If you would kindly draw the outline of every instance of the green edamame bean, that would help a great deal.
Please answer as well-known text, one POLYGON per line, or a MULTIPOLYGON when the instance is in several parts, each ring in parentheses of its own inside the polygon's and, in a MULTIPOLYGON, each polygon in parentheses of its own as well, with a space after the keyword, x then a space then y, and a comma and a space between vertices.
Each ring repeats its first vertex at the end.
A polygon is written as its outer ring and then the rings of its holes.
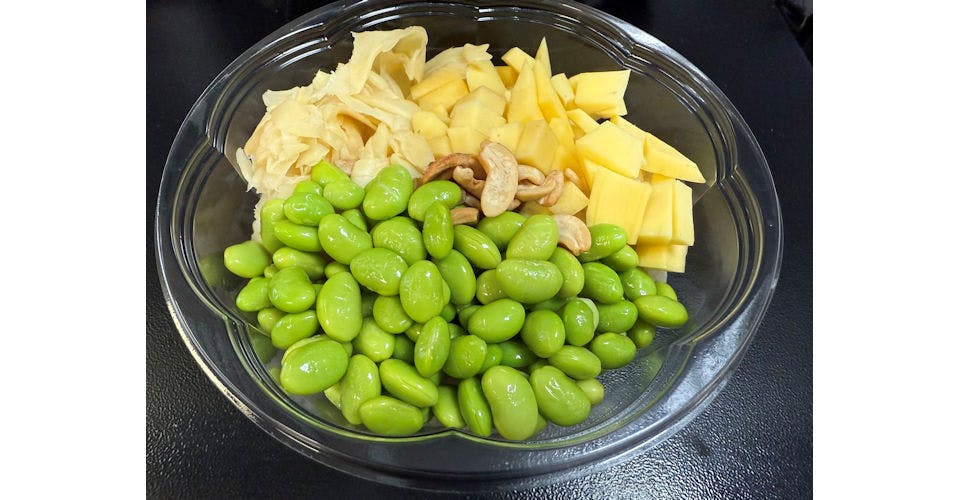
POLYGON ((559 369, 572 378, 578 380, 594 378, 599 374, 602 368, 600 359, 592 352, 585 347, 566 345, 561 348, 558 352, 549 358, 549 363, 559 369))
POLYGON ((349 267, 351 272, 358 282, 370 290, 382 296, 398 295, 399 291, 401 278, 408 268, 407 264, 400 255, 388 249, 380 248, 368 248, 355 255, 351 260, 349 267))
POLYGON ((670 298, 675 301, 679 302, 678 297, 675 291, 672 286, 666 283, 660 282, 656 282, 655 285, 656 290, 656 294, 670 298))
POLYGON ((262 334, 259 330, 255 330, 258 334, 249 336, 252 347, 259 361, 264 364, 268 364, 274 357, 277 351, 277 350, 273 345, 270 338, 262 334))
POLYGON ((385 436, 407 436, 415 433, 421 429, 426 419, 421 409, 400 400, 388 396, 380 395, 366 401, 359 407, 359 413, 362 424, 373 433, 385 436))
POLYGON ((363 251, 373 247, 373 243, 370 235, 351 223, 340 214, 330 214, 323 217, 319 223, 318 232, 319 241, 324 251, 333 259, 348 266, 355 256, 363 251))
POLYGON ((322 328, 332 339, 342 342, 350 342, 359 334, 363 321, 361 295, 359 285, 350 273, 339 273, 330 278, 324 285, 317 299, 316 306, 317 316, 322 328))
POLYGON ((472 265, 480 269, 493 269, 500 264, 502 258, 499 250, 491 239, 485 234, 470 226, 461 224, 454 226, 454 243, 453 248, 463 254, 472 265))
POLYGON ((486 371, 482 377, 481 384, 484 396, 488 402, 491 412, 494 426, 504 438, 514 440, 522 440, 532 436, 536 430, 538 413, 537 400, 533 389, 525 377, 515 369, 504 366, 495 366, 486 371))
POLYGON ((483 363, 478 373, 483 373, 490 368, 494 366, 498 366, 502 360, 503 352, 501 348, 498 344, 487 344, 487 352, 483 363))
POLYGON ((571 299, 564 307, 561 313, 564 327, 566 343, 576 346, 582 346, 588 344, 593 338, 597 325, 594 310, 584 299, 571 299))
POLYGON ((576 381, 576 383, 584 393, 590 402, 591 406, 595 406, 604 400, 604 386, 596 379, 585 379, 576 381))
POLYGON ((269 298, 269 284, 270 280, 264 277, 256 277, 249 280, 247 284, 239 291, 235 301, 237 308, 242 311, 251 312, 255 312, 271 306, 269 298))
POLYGON ((545 261, 549 259, 556 249, 558 242, 558 226, 551 215, 537 214, 529 217, 511 239, 505 253, 507 259, 520 259, 545 261))
POLYGON ((596 336, 590 343, 590 351, 594 353, 600 360, 602 369, 613 369, 622 367, 630 363, 636 355, 637 349, 633 341, 624 335, 617 333, 607 332, 596 336))
POLYGON ((409 328, 404 331, 404 335, 409 339, 414 342, 418 340, 421 333, 423 324, 417 323, 413 323, 409 328))
POLYGON ((645 272, 638 268, 632 268, 619 274, 626 299, 633 301, 643 296, 657 294, 656 285, 652 278, 645 272))
POLYGON ((391 357, 393 353, 395 345, 395 335, 389 333, 381 329, 372 318, 363 318, 362 325, 359 333, 352 341, 354 346, 359 352, 375 362, 380 362, 391 357))
POLYGON ((444 280, 449 286, 451 293, 450 301, 456 305, 468 304, 474 299, 477 289, 477 279, 470 263, 459 251, 451 250, 444 258, 436 260, 435 262, 444 280))
POLYGON ((422 232, 425 248, 432 258, 437 259, 441 259, 447 256, 453 247, 454 234, 453 231, 453 223, 450 211, 447 207, 439 202, 436 202, 429 207, 424 215, 422 232))
POLYGON ((365 189, 366 192, 362 202, 362 209, 366 216, 374 220, 386 220, 403 212, 406 208, 414 187, 412 178, 409 171, 405 167, 398 165, 390 165, 381 170, 367 185, 365 189))
POLYGON ((375 302, 379 295, 375 293, 365 291, 361 290, 361 313, 364 318, 372 317, 373 313, 373 309, 375 302))
POLYGON ((365 193, 364 188, 351 181, 334 181, 326 184, 323 188, 323 195, 334 208, 339 211, 354 209, 360 206, 363 200, 365 193))
POLYGON ((404 310, 400 300, 399 296, 380 296, 376 298, 373 307, 373 317, 379 327, 385 331, 392 334, 398 334, 403 332, 413 325, 413 321, 404 310))
POLYGON ((648 295, 637 298, 633 303, 637 306, 639 317, 645 321, 655 326, 670 328, 680 327, 688 321, 688 314, 686 308, 679 302, 668 297, 660 295, 648 295))
POLYGON ((538 356, 542 358, 547 358, 554 354, 564 345, 565 335, 563 321, 557 313, 547 310, 533 311, 527 315, 520 333, 521 338, 528 347, 538 356))
POLYGON ((260 236, 262 244, 269 252, 273 252, 285 245, 276 237, 275 228, 276 222, 286 219, 283 213, 283 208, 285 199, 281 198, 274 198, 264 203, 260 210, 260 236))
POLYGON ((645 348, 651 344, 655 335, 655 328, 656 327, 639 318, 627 333, 628 338, 630 338, 638 349, 645 348))
POLYGON ((257 318, 260 332, 269 336, 274 327, 279 319, 283 317, 286 313, 273 307, 266 307, 257 312, 257 318))
POLYGON ((624 300, 611 304, 601 304, 597 305, 599 316, 598 331, 605 332, 623 333, 630 329, 637 320, 638 314, 636 305, 629 301, 624 300))
POLYGON ((322 160, 311 168, 311 180, 322 186, 334 181, 350 181, 349 177, 345 172, 335 165, 325 160, 322 160))
POLYGON ((316 182, 312 180, 305 180, 297 183, 293 189, 293 193, 309 193, 322 196, 323 194, 323 186, 316 182))
POLYGON ((557 266, 545 260, 529 260, 508 258, 500 263, 496 269, 496 279, 508 297, 526 304, 535 304, 549 299, 555 296, 563 284, 563 276, 557 266))
POLYGON ((318 235, 317 227, 297 224, 291 221, 285 219, 274 222, 274 233, 277 239, 281 241, 283 245, 303 251, 308 252, 318 252, 322 250, 318 235))
POLYGON ((458 337, 466 334, 466 332, 459 324, 453 323, 448 323, 449 336, 451 340, 458 337))
POLYGON ((455 387, 447 385, 442 385, 438 387, 438 399, 437 404, 432 407, 433 414, 441 424, 448 428, 458 429, 467 426, 461 415, 455 387))
POLYGON ((498 344, 502 351, 501 365, 508 366, 514 368, 523 368, 528 366, 535 362, 538 358, 526 345, 515 340, 508 340, 498 344))
POLYGON ((394 251, 403 257, 408 266, 425 259, 427 255, 421 232, 410 218, 403 217, 394 217, 394 218, 378 223, 370 233, 375 247, 380 248, 386 248, 394 251))
POLYGON ((601 259, 601 262, 618 272, 624 272, 637 267, 638 265, 638 256, 635 250, 629 245, 625 245, 624 247, 607 257, 601 259))
POLYGON ((411 195, 408 203, 407 210, 408 215, 415 220, 424 222, 427 209, 434 203, 439 203, 446 207, 448 210, 453 208, 461 202, 462 198, 462 189, 455 183, 448 180, 436 180, 425 183, 415 190, 411 195))
POLYGON ((589 229, 591 236, 591 247, 585 252, 581 253, 578 257, 581 262, 587 262, 596 261, 612 255, 623 248, 627 242, 627 234, 624 228, 614 224, 604 223, 593 224, 589 229))
POLYGON ((476 377, 470 377, 460 382, 457 389, 458 405, 461 415, 470 431, 475 434, 482 437, 486 437, 490 435, 492 428, 492 416, 489 404, 486 400, 481 387, 481 383, 476 377))
POLYGON ((414 363, 414 352, 415 344, 408 337, 400 335, 395 335, 395 342, 392 358, 401 360, 409 364, 414 363))
POLYGON ((440 314, 446 302, 444 298, 444 284, 443 279, 436 265, 429 261, 419 261, 410 266, 402 276, 399 291, 400 300, 404 310, 413 321, 420 323, 424 323, 433 317, 440 314))
POLYGON ((395 359, 387 359, 380 363, 380 377, 382 386, 394 397, 418 407, 430 407, 437 403, 438 396, 437 386, 430 380, 420 375, 414 367, 402 361, 395 359))
POLYGON ((352 342, 338 342, 325 334, 319 334, 302 340, 297 342, 288 348, 287 352, 301 345, 302 344, 320 340, 329 340, 335 342, 341 346, 349 358, 353 353, 353 346, 352 342))
POLYGON ((317 340, 293 346, 285 352, 281 364, 280 383, 282 388, 290 394, 303 395, 317 394, 338 382, 346 372, 348 361, 348 356, 341 345, 331 340, 317 340))
POLYGON ((476 228, 488 236, 494 243, 500 251, 505 251, 510 241, 517 233, 526 220, 525 216, 519 213, 511 211, 506 211, 494 217, 488 217, 484 218, 477 224, 476 228))
POLYGON ((545 359, 539 358, 528 366, 525 369, 528 374, 533 372, 538 369, 545 366, 549 366, 549 362, 545 359))
POLYGON ((507 294, 503 289, 497 277, 495 268, 483 272, 476 278, 476 297, 479 302, 484 305, 500 299, 507 298, 507 294))
POLYGON ((560 289, 556 295, 563 298, 575 297, 583 289, 584 283, 584 275, 583 268, 577 257, 564 248, 557 247, 549 258, 549 262, 553 263, 559 270, 563 278, 562 284, 560 289))
POLYGON ((362 354, 356 354, 350 358, 345 374, 339 383, 341 393, 340 408, 345 419, 352 424, 356 425, 362 422, 359 412, 360 406, 368 400, 381 395, 381 385, 378 366, 374 361, 362 354))
POLYGON ((448 302, 444 306, 442 310, 440 316, 445 320, 443 321, 449 322, 453 321, 456 317, 457 312, 455 307, 453 304, 448 302))
POLYGON ((533 310, 547 310, 555 312, 559 312, 568 301, 568 299, 564 298, 556 297, 547 300, 533 305, 530 309, 533 310))
POLYGON ((584 286, 581 292, 581 296, 593 299, 601 303, 610 304, 617 302, 623 299, 624 292, 620 277, 610 268, 598 262, 588 262, 583 264, 584 274, 584 286))
POLYGON ((342 392, 339 383, 337 383, 323 391, 324 396, 338 409, 341 409, 341 404, 342 392))
POLYGON ((280 269, 275 265, 273 263, 265 268, 263 273, 263 277, 270 278, 280 269))
POLYGON ((358 209, 350 209, 342 212, 341 211, 341 215, 355 226, 360 229, 366 232, 368 228, 365 217, 362 212, 358 209))
POLYGON ((304 311, 312 307, 316 298, 315 288, 304 270, 298 267, 279 269, 269 282, 269 298, 274 307, 288 313, 296 313, 304 311))
POLYGON ((299 341, 313 336, 319 330, 319 325, 316 314, 312 309, 298 313, 293 313, 287 314, 280 318, 274 326, 271 332, 271 341, 274 346, 279 349, 286 349, 299 341))
POLYGON ((284 202, 284 214, 287 219, 293 223, 308 226, 317 226, 322 218, 324 216, 334 212, 333 206, 321 195, 305 192, 291 194, 284 202))
POLYGON ((534 433, 534 435, 538 435, 547 427, 548 423, 543 417, 542 415, 538 414, 537 423, 534 433))
POLYGON ((318 253, 305 252, 289 247, 283 247, 276 250, 273 255, 273 261, 278 270, 295 266, 303 268, 311 280, 316 280, 324 276, 324 269, 327 263, 323 256, 318 253))
POLYGON ((514 337, 523 327, 526 315, 523 305, 516 301, 507 298, 494 301, 482 306, 471 315, 467 327, 467 331, 489 343, 499 343, 514 337))
POLYGON ((561 426, 571 426, 583 422, 589 415, 591 407, 590 400, 578 384, 568 377, 560 370, 555 367, 547 365, 531 372, 530 377, 530 384, 535 395, 539 411, 550 421, 561 426))
POLYGON ((478 373, 483 365, 486 357, 487 345, 483 339, 474 335, 463 335, 452 340, 450 346, 450 351, 442 370, 451 377, 463 379, 471 377, 478 373))
POLYGON ((238 276, 245 278, 252 278, 261 276, 265 268, 271 264, 269 251, 261 244, 253 240, 249 240, 244 242, 229 246, 224 251, 224 265, 229 271, 238 276))
POLYGON ((415 343, 414 358, 414 365, 421 376, 428 377, 440 372, 444 365, 450 352, 451 339, 447 322, 441 317, 437 316, 426 322, 421 329, 421 333, 415 343))
POLYGON ((350 271, 348 266, 339 262, 333 261, 324 266, 324 274, 327 279, 329 279, 335 275, 344 272, 349 273, 350 271))
POLYGON ((461 308, 458 312, 458 320, 461 326, 465 328, 469 324, 469 320, 472 315, 482 306, 474 304, 472 304, 461 308))

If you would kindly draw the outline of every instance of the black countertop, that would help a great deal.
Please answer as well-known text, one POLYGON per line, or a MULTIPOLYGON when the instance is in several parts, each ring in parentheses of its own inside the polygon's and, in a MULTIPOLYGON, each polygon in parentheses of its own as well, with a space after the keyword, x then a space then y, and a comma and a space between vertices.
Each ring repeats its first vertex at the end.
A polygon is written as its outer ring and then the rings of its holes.
MULTIPOLYGON (((713 80, 740 111, 758 139, 772 170, 783 212, 784 246, 782 272, 770 309, 738 371, 713 403, 684 429, 649 452, 610 469, 571 481, 517 493, 520 498, 624 497, 683 498, 803 498, 812 496, 812 68, 773 1, 640 0, 627 2, 587 2, 649 32, 688 58, 713 80)), ((166 155, 184 116, 208 83, 239 54, 282 25, 318 6, 323 2, 269 0, 200 2, 178 0, 147 3, 147 161, 146 380, 147 496, 152 497, 299 497, 308 496, 421 498, 426 495, 361 480, 310 461, 268 436, 237 410, 203 374, 185 348, 164 304, 155 263, 153 228, 156 197, 166 155)))

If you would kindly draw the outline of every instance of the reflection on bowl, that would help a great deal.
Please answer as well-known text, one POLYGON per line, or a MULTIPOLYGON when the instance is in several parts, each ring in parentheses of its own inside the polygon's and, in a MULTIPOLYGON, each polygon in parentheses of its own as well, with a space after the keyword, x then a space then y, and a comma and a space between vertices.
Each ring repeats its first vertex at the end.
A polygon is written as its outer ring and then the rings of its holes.
POLYGON ((724 385, 743 356, 774 291, 781 259, 780 211, 769 170, 750 129, 717 87, 681 56, 639 29, 587 6, 566 2, 516 1, 508 7, 495 3, 414 3, 375 0, 356 3, 338 2, 294 20, 240 56, 204 92, 186 119, 170 151, 161 184, 157 216, 157 251, 165 294, 175 322, 189 350, 217 387, 262 429, 299 452, 332 467, 373 480, 425 488, 466 490, 495 487, 526 487, 577 475, 629 458, 670 436, 703 409, 724 385), (263 114, 262 92, 307 84, 318 70, 349 59, 352 45, 351 31, 398 28, 420 24, 428 30, 430 57, 446 46, 488 42, 495 57, 514 46, 535 47, 544 35, 549 42, 556 72, 573 73, 627 68, 633 72, 625 97, 631 121, 674 145, 701 167, 709 183, 694 187, 697 244, 689 250, 686 274, 671 275, 671 282, 688 307, 691 319, 683 328, 665 331, 628 366, 602 374, 606 395, 584 423, 571 427, 552 426, 532 440, 520 443, 474 436, 430 426, 409 438, 382 438, 347 423, 324 397, 293 398, 281 391, 269 373, 272 349, 232 301, 243 282, 224 269, 221 254, 226 246, 248 239, 256 195, 249 192, 231 162, 232 152, 245 141, 263 114))

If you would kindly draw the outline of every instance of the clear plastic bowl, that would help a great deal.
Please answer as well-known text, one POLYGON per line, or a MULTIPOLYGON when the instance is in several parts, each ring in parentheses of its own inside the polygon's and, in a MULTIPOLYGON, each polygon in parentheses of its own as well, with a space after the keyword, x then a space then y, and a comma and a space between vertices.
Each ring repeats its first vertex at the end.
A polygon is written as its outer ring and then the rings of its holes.
POLYGON ((215 385, 247 416, 272 436, 303 454, 329 466, 371 480, 420 488, 464 491, 495 488, 522 488, 573 477, 628 459, 672 435, 708 405, 736 369, 770 301, 779 274, 782 241, 779 205, 768 166, 750 129, 718 87, 680 55, 638 28, 590 7, 570 2, 531 1, 455 3, 372 1, 334 3, 291 22, 241 55, 216 78, 188 114, 169 153, 159 192, 156 225, 157 254, 164 292, 172 316, 188 349, 215 385), (236 310, 232 299, 242 283, 222 267, 223 248, 249 238, 255 194, 249 191, 232 163, 233 151, 244 143, 263 114, 262 92, 309 83, 316 71, 349 59, 352 47, 351 31, 398 28, 412 25, 425 26, 429 36, 430 56, 444 48, 467 43, 489 43, 495 58, 514 45, 534 50, 542 36, 548 38, 554 71, 567 73, 628 68, 633 72, 626 94, 628 118, 676 147, 700 165, 709 183, 695 186, 697 239, 688 256, 687 272, 669 277, 690 312, 690 321, 681 329, 659 332, 653 345, 641 351, 633 364, 601 375, 607 395, 583 424, 567 428, 552 426, 530 442, 511 442, 432 427, 408 438, 380 438, 350 425, 324 397, 292 398, 279 389, 262 362, 270 355, 262 336, 252 331, 249 316, 236 310))

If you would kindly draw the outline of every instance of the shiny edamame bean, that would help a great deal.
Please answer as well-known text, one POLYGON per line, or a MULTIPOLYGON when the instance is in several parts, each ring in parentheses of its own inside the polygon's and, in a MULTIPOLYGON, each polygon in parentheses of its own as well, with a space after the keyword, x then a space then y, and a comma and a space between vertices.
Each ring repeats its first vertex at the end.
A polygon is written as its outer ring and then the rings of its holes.
POLYGON ((430 380, 420 375, 414 367, 402 361, 395 359, 387 359, 380 363, 380 377, 382 385, 391 395, 403 401, 419 407, 430 407, 437 403, 438 395, 437 386, 430 380))
POLYGON ((355 255, 351 260, 349 267, 352 274, 361 285, 381 296, 398 295, 401 279, 409 267, 400 255, 388 249, 380 248, 368 248, 355 255))
POLYGON ((504 438, 512 440, 523 440, 533 435, 537 426, 538 409, 536 396, 533 389, 527 379, 515 369, 504 366, 495 366, 486 371, 482 376, 481 383, 483 394, 489 405, 494 426, 504 438))
POLYGON ((286 219, 283 213, 283 208, 285 199, 279 198, 275 198, 265 202, 260 209, 260 234, 261 242, 266 249, 271 253, 284 246, 284 245, 277 237, 275 233, 276 222, 286 219))
POLYGON ((408 203, 407 210, 408 215, 415 220, 424 222, 427 209, 434 203, 439 203, 444 206, 449 210, 458 205, 462 199, 462 189, 455 183, 448 180, 436 180, 425 183, 415 190, 411 195, 408 203))
POLYGON ((549 363, 559 369, 572 378, 578 380, 594 378, 599 374, 602 368, 600 359, 592 352, 585 347, 566 345, 561 348, 558 352, 549 358, 549 363))
POLYGON ((447 256, 453 247, 454 234, 453 231, 453 223, 449 209, 444 205, 439 202, 436 202, 429 207, 424 215, 422 232, 425 248, 432 258, 437 259, 441 259, 447 256))
POLYGON ((516 301, 507 298, 494 301, 482 306, 471 315, 467 327, 469 333, 481 338, 488 343, 500 343, 513 337, 522 330, 526 315, 523 305, 516 301))
POLYGON ((624 293, 622 284, 619 276, 610 268, 598 262, 588 262, 583 264, 584 274, 584 286, 581 292, 581 296, 593 299, 600 303, 611 304, 622 300, 624 293))
POLYGON ((323 256, 319 253, 305 252, 293 248, 283 247, 276 250, 273 255, 273 262, 278 270, 290 267, 302 267, 312 281, 324 277, 324 269, 327 263, 323 256))
POLYGON ((448 428, 460 429, 467 426, 461 415, 457 398, 456 388, 448 385, 440 385, 438 388, 438 399, 437 404, 432 407, 433 414, 441 424, 448 428))
POLYGON ((556 312, 560 311, 568 301, 569 299, 557 297, 552 298, 534 305, 529 309, 533 311, 538 310, 548 310, 556 312))
POLYGON ((645 348, 651 344, 655 335, 655 328, 656 327, 639 318, 627 333, 628 338, 632 340, 638 349, 645 348))
POLYGON ((322 195, 306 192, 292 193, 284 202, 284 216, 293 223, 308 226, 317 226, 323 217, 334 212, 334 208, 322 195))
POLYGON ((410 266, 401 278, 399 294, 403 309, 412 320, 419 323, 424 323, 435 316, 440 315, 445 304, 444 295, 444 281, 436 265, 429 261, 419 261, 410 266))
POLYGON ((670 298, 675 301, 679 301, 676 293, 672 286, 666 283, 662 282, 656 282, 655 285, 657 295, 659 295, 670 298))
POLYGON ((318 231, 316 226, 303 225, 297 224, 291 221, 285 219, 274 222, 274 233, 277 239, 286 246, 307 252, 318 252, 322 250, 320 242, 318 238, 318 231))
POLYGON ((360 229, 366 232, 368 228, 365 217, 361 211, 357 209, 350 209, 342 212, 341 211, 341 215, 355 226, 360 229))
POLYGON ((624 228, 614 224, 604 223, 592 225, 589 229, 591 236, 591 247, 585 252, 581 253, 578 257, 581 262, 587 262, 596 261, 611 256, 623 248, 627 242, 627 234, 624 228))
POLYGON ((340 214, 331 214, 323 217, 319 224, 317 231, 320 244, 325 252, 333 259, 345 265, 349 265, 354 257, 363 251, 373 247, 373 243, 370 235, 354 225, 340 214))
POLYGON ((304 395, 316 394, 328 388, 338 382, 346 372, 348 361, 348 356, 341 345, 331 340, 319 340, 292 346, 286 351, 281 362, 280 385, 289 394, 304 395))
POLYGON ((635 358, 637 349, 633 341, 624 335, 617 333, 607 332, 596 336, 590 343, 590 351, 594 353, 600 361, 602 369, 613 369, 622 367, 628 364, 635 358))
POLYGON ((267 307, 258 311, 257 316, 258 325, 261 332, 269 336, 276 323, 287 313, 273 307, 267 307))
POLYGON ((604 400, 604 386, 596 379, 585 379, 576 381, 577 384, 587 397, 592 407, 595 406, 604 400))
POLYGON ((440 315, 447 323, 452 322, 456 317, 457 312, 456 308, 453 304, 448 302, 443 308, 440 315))
POLYGON ((392 358, 401 360, 409 364, 414 363, 414 351, 415 343, 405 336, 401 335, 395 335, 395 343, 392 358))
POLYGON ((414 364, 418 372, 425 377, 429 377, 440 372, 449 356, 451 340, 447 322, 441 317, 437 316, 426 322, 421 329, 421 332, 415 343, 414 352, 414 364))
POLYGON ((339 383, 337 383, 328 388, 323 391, 324 396, 335 406, 338 410, 341 409, 341 404, 342 392, 339 383))
POLYGON ((316 182, 312 180, 305 180, 297 183, 294 188, 293 193, 310 193, 323 196, 323 186, 316 182))
POLYGON ((623 300, 612 304, 601 304, 597 305, 599 316, 598 331, 607 332, 623 333, 630 329, 636 321, 638 316, 636 305, 629 301, 623 300))
POLYGON ((265 268, 271 264, 271 256, 267 249, 260 243, 252 240, 249 240, 244 242, 229 246, 224 251, 224 265, 229 271, 238 276, 245 278, 254 278, 262 275, 265 268))
POLYGON ((386 220, 403 212, 407 207, 414 185, 410 173, 405 167, 398 165, 389 165, 380 171, 367 185, 365 189, 365 195, 362 202, 362 210, 367 217, 374 220, 386 220))
POLYGON ((526 220, 525 216, 516 212, 510 211, 506 211, 494 217, 486 217, 480 220, 476 227, 480 231, 487 235, 494 243, 500 251, 505 251, 511 239, 515 236, 526 220))
POLYGON ((380 362, 391 357, 395 347, 395 342, 396 336, 387 332, 380 328, 372 318, 364 318, 362 324, 359 334, 354 338, 352 342, 354 346, 359 352, 375 362, 380 362))
POLYGON ((359 414, 362 424, 371 431, 377 434, 385 436, 407 436, 415 433, 421 429, 426 419, 421 409, 400 400, 388 396, 380 395, 366 401, 359 407, 359 414))
POLYGON ((488 344, 485 359, 478 373, 483 373, 490 368, 494 366, 498 366, 502 360, 503 352, 501 348, 498 344, 488 344))
POLYGON ((527 315, 520 333, 521 338, 531 351, 541 358, 548 358, 557 352, 564 344, 565 339, 564 324, 559 315, 552 311, 546 310, 531 311, 527 315))
POLYGON ((361 295, 359 285, 350 273, 339 273, 330 278, 323 286, 317 298, 316 305, 317 316, 322 328, 331 338, 340 342, 350 342, 359 334, 363 321, 361 295))
POLYGON ((560 370, 555 367, 548 365, 532 371, 530 375, 530 384, 536 397, 536 402, 540 412, 551 422, 563 426, 571 426, 583 422, 589 415, 591 404, 589 399, 580 386, 560 370))
POLYGON ((264 277, 256 277, 249 280, 247 284, 240 290, 236 297, 235 304, 239 310, 247 312, 255 312, 268 307, 272 305, 269 299, 269 284, 270 280, 264 277))
POLYGON ((571 299, 564 307, 561 314, 565 333, 565 341, 570 344, 576 346, 582 346, 588 344, 593 338, 596 328, 595 315, 594 310, 584 299, 571 299))
POLYGON ((400 300, 399 296, 380 296, 376 298, 373 307, 373 318, 382 329, 389 333, 394 334, 402 333, 413 325, 413 321, 404 310, 400 300))
POLYGON ((286 314, 278 320, 272 329, 271 334, 271 341, 274 347, 281 349, 286 349, 299 341, 310 337, 317 333, 319 326, 316 314, 312 309, 298 313, 294 313, 286 314))
POLYGON ((374 226, 370 234, 373 242, 373 247, 390 249, 399 254, 406 262, 408 266, 425 259, 427 255, 421 232, 410 218, 403 217, 396 217, 381 222, 374 226))
POLYGON ((276 265, 272 264, 271 264, 264 269, 263 276, 267 278, 271 278, 279 269, 276 265))
POLYGON ((455 378, 465 379, 476 375, 482 367, 486 358, 487 346, 486 342, 482 339, 474 335, 464 335, 451 340, 449 355, 443 367, 443 372, 455 378))
POLYGON ((618 272, 624 272, 637 267, 638 265, 638 256, 635 250, 629 245, 625 245, 624 247, 611 255, 602 259, 601 262, 618 272))
POLYGON ((483 271, 477 278, 476 283, 476 297, 478 302, 485 305, 500 299, 507 298, 507 294, 502 287, 497 277, 495 269, 483 271))
POLYGON ((349 267, 339 262, 334 261, 327 264, 324 269, 324 276, 328 279, 332 277, 337 274, 345 272, 349 273, 350 271, 349 267))
POLYGON ((502 260, 500 252, 494 243, 487 235, 472 227, 463 224, 454 226, 454 243, 453 248, 463 254, 472 265, 480 269, 494 269, 502 260))
POLYGON ((482 306, 475 304, 471 304, 460 308, 458 312, 458 320, 460 325, 465 328, 469 324, 469 320, 472 315, 482 306))
POLYGON ((414 323, 407 329, 403 332, 406 337, 415 343, 418 340, 421 333, 423 324, 418 323, 414 323))
POLYGON ((485 437, 490 436, 492 429, 492 416, 490 407, 483 393, 480 381, 474 377, 464 379, 460 382, 457 389, 458 405, 461 415, 470 431, 478 436, 485 437))
POLYGON ((562 285, 556 295, 562 298, 568 298, 577 296, 583 288, 584 284, 584 273, 582 265, 576 257, 566 249, 558 247, 554 251, 549 260, 553 264, 557 267, 563 278, 562 285))
POLYGON ((633 301, 643 296, 657 294, 656 285, 652 278, 645 272, 638 268, 633 268, 619 273, 625 297, 629 300, 633 301))
POLYGON ((535 304, 549 299, 555 296, 563 284, 563 276, 557 266, 546 260, 529 260, 508 258, 500 263, 496 269, 496 279, 508 297, 517 301, 527 304, 535 304))
POLYGON ((381 395, 381 385, 378 366, 374 361, 362 354, 356 354, 350 358, 345 374, 339 383, 341 392, 340 409, 345 419, 352 424, 356 425, 362 422, 359 412, 359 408, 364 402, 381 395))
POLYGON ((469 304, 474 299, 477 289, 477 279, 470 263, 459 251, 452 250, 443 258, 435 261, 436 265, 440 272, 444 280, 449 286, 451 293, 450 301, 456 305, 469 304))
POLYGON ((363 200, 365 193, 364 189, 352 181, 341 181, 328 182, 323 188, 323 195, 334 209, 341 211, 354 209, 360 206, 363 200))
POLYGON ((558 242, 558 228, 555 220, 550 215, 539 214, 528 217, 509 242, 505 254, 507 259, 519 259, 547 261, 556 249, 558 242))
POLYGON ((688 321, 688 314, 685 307, 679 302, 668 297, 660 295, 647 295, 634 300, 634 304, 637 306, 639 317, 645 321, 655 326, 670 328, 680 327, 688 321))
POLYGON ((288 313, 295 313, 304 311, 312 307, 316 299, 316 293, 313 284, 304 270, 298 267, 280 269, 270 280, 269 285, 270 289, 269 294, 270 302, 277 308, 288 313))
POLYGON ((528 366, 535 362, 538 358, 524 343, 513 340, 508 340, 498 344, 502 351, 501 365, 508 366, 514 368, 523 368, 528 366))
POLYGON ((335 165, 325 160, 322 160, 311 168, 311 180, 322 186, 335 181, 350 181, 349 177, 345 172, 335 165))

